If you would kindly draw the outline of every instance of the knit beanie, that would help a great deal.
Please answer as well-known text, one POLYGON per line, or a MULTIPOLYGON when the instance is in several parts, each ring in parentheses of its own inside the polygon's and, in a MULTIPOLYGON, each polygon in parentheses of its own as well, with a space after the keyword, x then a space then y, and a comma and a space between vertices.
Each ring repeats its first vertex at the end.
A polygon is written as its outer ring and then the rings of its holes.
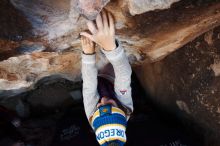
POLYGON ((98 141, 101 146, 115 145, 120 146, 124 146, 124 145, 126 141, 126 132, 125 134, 127 122, 125 114, 122 110, 109 104, 108 105, 100 106, 97 111, 93 115, 91 123, 95 131, 97 141, 98 141))

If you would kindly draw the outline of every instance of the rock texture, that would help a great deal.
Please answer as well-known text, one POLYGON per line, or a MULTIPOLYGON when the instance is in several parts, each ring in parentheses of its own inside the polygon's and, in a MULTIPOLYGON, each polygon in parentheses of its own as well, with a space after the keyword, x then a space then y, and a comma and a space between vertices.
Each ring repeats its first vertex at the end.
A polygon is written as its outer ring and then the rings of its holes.
POLYGON ((206 33, 206 34, 199 37, 163 60, 155 63, 147 63, 141 66, 135 67, 135 71, 139 78, 145 90, 150 96, 152 101, 159 105, 164 110, 168 110, 181 117, 185 117, 183 121, 186 125, 191 125, 193 124, 186 121, 194 121, 195 123, 194 128, 204 134, 205 145, 209 145, 218 146, 220 143, 219 139, 220 121, 220 111, 219 113, 220 105, 219 106, 220 89, 219 66, 218 62, 220 58, 219 49, 220 47, 218 35, 220 34, 220 26, 212 31, 206 33), (212 44, 211 44, 203 39, 212 33, 211 40, 212 44))
MULTIPOLYGON (((181 1, 177 0, 111 0, 15 0, 1 0, 0 7, 0 15, 5 17, 0 17, 0 27, 2 31, 0 33, 0 102, 12 99, 11 97, 37 88, 36 84, 42 81, 47 82, 46 78, 56 79, 56 77, 64 78, 74 82, 80 80, 80 58, 81 50, 79 38, 79 33, 87 29, 86 24, 86 19, 93 20, 100 11, 104 8, 111 12, 115 16, 116 31, 116 35, 119 39, 126 50, 126 53, 145 89, 151 96, 157 104, 173 111, 179 115, 184 115, 187 119, 191 119, 208 131, 205 134, 216 141, 220 135, 219 132, 219 92, 219 45, 220 5, 219 1, 211 1, 207 0, 203 1, 197 0, 192 1, 188 0, 181 1)), ((97 48, 98 60, 99 60, 98 67, 101 68, 106 62, 97 48)), ((38 95, 32 95, 33 100, 38 99, 38 95)), ((56 103, 60 103, 58 99, 56 103)))
POLYGON ((159 9, 165 9, 170 8, 170 5, 175 2, 177 2, 180 0, 128 0, 128 5, 129 11, 131 15, 141 14, 145 12, 159 9))
MULTIPOLYGON (((139 50, 144 47, 144 53, 149 56, 149 58, 154 60, 166 55, 169 52, 173 51, 177 48, 196 37, 207 30, 216 26, 219 24, 219 13, 215 13, 219 8, 219 6, 210 6, 209 10, 206 9, 197 11, 193 8, 195 15, 191 20, 192 14, 182 13, 188 8, 180 7, 180 11, 174 9, 174 13, 179 13, 174 20, 168 18, 165 14, 168 11, 159 12, 154 13, 156 20, 153 20, 149 15, 145 15, 134 17, 128 17, 126 13, 128 6, 126 2, 130 5, 141 4, 147 9, 141 13, 148 11, 147 8, 151 7, 150 2, 148 1, 126 1, 122 3, 121 1, 113 1, 106 6, 106 9, 110 10, 114 14, 116 21, 116 25, 119 30, 123 30, 123 33, 119 33, 117 37, 127 40, 124 44, 125 48, 137 49, 136 53, 132 52, 130 53, 135 55, 139 61, 141 56, 137 54, 139 50), (157 19, 162 19, 159 17, 164 17, 162 22, 156 22, 157 19), (150 34, 141 34, 142 29, 146 33, 150 34), (171 23, 173 27, 167 28, 171 23), (136 29, 138 33, 134 33, 136 29), (145 21, 142 20, 144 16, 145 21), (150 28, 150 31, 146 30, 150 28), (163 13, 164 15, 159 15, 163 13), (209 21, 209 23, 205 22, 209 21)), ((33 36, 39 37, 45 40, 44 45, 49 47, 54 50, 62 51, 71 47, 79 47, 78 36, 79 32, 86 29, 85 23, 85 19, 80 16, 82 15, 88 18, 95 17, 108 1, 99 0, 94 2, 90 5, 87 4, 91 1, 66 0, 59 4, 59 1, 55 1, 49 2, 52 0, 40 1, 11 0, 12 4, 26 15, 27 19, 32 25, 33 29, 32 30, 33 36), (86 14, 87 10, 93 17, 86 14)), ((158 1, 157 6, 164 7, 168 5, 170 6, 174 1, 158 1)), ((151 4, 155 4, 156 2, 152 0, 151 4)), ((168 17, 171 14, 167 13, 168 17)))
MULTIPOLYGON (((62 72, 66 72, 61 75, 77 73, 72 76, 79 76, 80 72, 80 67, 79 63, 75 63, 74 67, 65 66, 66 62, 80 62, 80 49, 79 32, 86 29, 85 20, 81 15, 89 16, 85 12, 90 12, 94 17, 106 4, 106 9, 112 12, 115 17, 116 23, 116 31, 117 37, 121 40, 121 44, 126 48, 126 52, 132 64, 140 64, 144 62, 154 62, 162 59, 182 46, 207 31, 219 25, 220 23, 220 3, 213 3, 202 5, 194 5, 190 2, 186 3, 182 2, 170 9, 157 12, 151 12, 129 18, 125 1, 113 1, 107 4, 108 1, 94 1, 93 5, 88 5, 88 1, 65 0, 61 2, 57 0, 53 1, 49 0, 40 1, 36 0, 29 1, 25 0, 11 0, 11 6, 8 1, 4 0, 1 12, 7 12, 6 8, 10 6, 13 12, 6 15, 12 17, 21 17, 20 21, 24 22, 24 30, 17 26, 14 20, 6 19, 9 24, 9 29, 4 23, 0 25, 5 28, 5 34, 4 39, 0 40, 1 49, 0 56, 5 61, 0 62, 1 70, 0 69, 1 87, 4 91, 15 90, 25 91, 32 88, 36 81, 46 76, 53 75, 62 72), (64 59, 60 59, 56 60, 57 67, 51 64, 51 58, 62 58, 63 53, 60 52, 65 52, 71 56, 64 59), (11 33, 11 26, 21 31, 15 33, 11 33), (10 35, 14 36, 20 39, 10 39, 10 35), (25 35, 24 31, 25 30, 29 31, 29 35, 25 35), (79 8, 84 10, 79 12, 79 8), (95 9, 97 7, 100 9, 95 9)), ((167 5, 167 1, 163 1, 160 6, 167 5)), ((67 79, 75 80, 73 77, 67 79)), ((210 39, 207 35, 207 40, 210 39)), ((136 3, 139 1, 132 1, 136 3)), ((143 1, 138 2, 142 3, 143 1)))
MULTIPOLYGON (((154 61, 164 57, 208 30, 219 25, 219 4, 215 5, 208 5, 207 7, 185 6, 181 6, 168 10, 147 13, 136 17, 129 17, 126 11, 129 7, 124 3, 128 2, 117 1, 113 1, 106 6, 106 9, 112 12, 116 20, 117 36, 121 39, 123 44, 127 49, 129 54, 133 54, 134 58, 138 61, 143 60, 143 55, 147 56, 146 58, 154 61), (171 13, 175 13, 175 16, 169 17, 171 13), (172 28, 167 26, 172 25, 172 28)), ((25 15, 29 23, 31 23, 32 29, 26 27, 26 31, 30 31, 28 41, 41 42, 41 47, 51 49, 54 51, 63 51, 71 48, 76 49, 80 49, 79 38, 79 32, 86 29, 85 20, 81 15, 89 17, 85 12, 90 11, 94 18, 105 5, 109 1, 93 1, 95 5, 88 5, 88 1, 65 0, 61 3, 55 0, 51 2, 51 0, 41 1, 11 0, 12 4, 25 15), (95 7, 99 9, 91 9, 95 7)), ((15 45, 10 48, 6 48, 5 42, 1 48, 7 50, 6 55, 8 58, 17 52, 14 48, 22 44, 26 45, 22 38, 20 42, 8 42, 9 46, 15 44, 15 45)), ((171 1, 156 1, 158 2, 157 6, 172 5, 171 1)), ((140 3, 146 4, 151 3, 148 1, 129 1, 129 3, 142 4, 140 3)), ((10 28, 17 28, 20 30, 16 25, 12 25, 16 22, 10 22, 13 23, 6 31, 11 32, 10 28)), ((14 37, 23 38, 24 34, 21 32, 14 37)), ((9 13, 9 17, 16 17, 11 15, 9 13)), ((152 0, 152 4, 156 3, 152 0)))
POLYGON ((215 74, 215 76, 220 76, 220 65, 219 61, 216 61, 211 67, 213 70, 215 74))
POLYGON ((0 77, 1 75, 0 84, 0 97, 8 96, 12 96, 25 91, 29 90, 33 88, 35 83, 41 79, 52 75, 59 75, 60 77, 68 79, 74 81, 79 81, 80 79, 80 58, 79 52, 73 52, 61 54, 57 53, 52 53, 43 52, 39 53, 34 53, 30 55, 24 55, 17 57, 12 57, 9 59, 0 63, 0 77), (10 92, 11 89, 14 92, 10 92))
POLYGON ((78 11, 79 13, 83 15, 90 20, 92 20, 96 19, 96 17, 100 12, 102 9, 110 0, 81 0, 74 2, 77 3, 75 7, 78 11))

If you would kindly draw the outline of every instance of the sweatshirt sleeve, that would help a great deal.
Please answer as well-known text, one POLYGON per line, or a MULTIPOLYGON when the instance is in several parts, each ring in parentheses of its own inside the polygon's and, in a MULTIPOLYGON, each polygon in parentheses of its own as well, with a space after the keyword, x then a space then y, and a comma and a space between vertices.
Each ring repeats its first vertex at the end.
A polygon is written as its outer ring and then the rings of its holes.
POLYGON ((115 74, 114 89, 118 99, 127 110, 127 114, 130 115, 133 111, 133 103, 131 95, 131 85, 130 87, 131 81, 131 75, 132 71, 127 57, 124 50, 117 40, 116 39, 117 47, 117 48, 111 51, 106 51, 102 49, 102 51, 105 55, 112 65, 114 69, 115 74))
POLYGON ((95 111, 96 110, 96 106, 98 102, 99 98, 99 95, 97 89, 97 70, 95 62, 95 54, 89 55, 83 54, 82 52, 82 68, 81 66, 83 84, 83 100, 85 112, 88 120, 90 120, 89 119, 95 111))

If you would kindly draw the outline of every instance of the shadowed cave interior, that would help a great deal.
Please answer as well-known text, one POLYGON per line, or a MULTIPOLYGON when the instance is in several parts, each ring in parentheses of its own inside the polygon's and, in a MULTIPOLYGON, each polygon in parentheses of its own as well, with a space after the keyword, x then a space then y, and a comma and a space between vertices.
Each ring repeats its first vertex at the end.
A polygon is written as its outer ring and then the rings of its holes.
MULTIPOLYGON (((81 82, 75 83, 59 77, 54 77, 53 80, 45 78, 36 85, 37 86, 35 90, 18 96, 13 98, 18 98, 22 104, 19 104, 27 111, 16 111, 23 115, 23 117, 18 117, 14 112, 10 111, 7 112, 8 116, 2 115, 1 127, 0 138, 1 136, 0 144, 7 146, 14 142, 20 141, 24 141, 26 145, 35 146, 42 146, 47 145, 56 146, 85 145, 98 146, 94 133, 89 124, 85 115, 82 101, 81 82), (40 101, 32 103, 39 96, 43 98, 52 98, 45 102, 40 101), (12 119, 16 119, 20 121, 20 125, 17 127, 13 125, 12 119), (65 98, 61 104, 59 98, 65 98), (44 85, 46 80, 48 84, 44 85), (46 106, 41 104, 48 104, 46 106), (4 140, 8 138, 8 141, 4 140)), ((171 145, 180 146, 191 146, 203 145, 203 136, 195 131, 184 126, 184 124, 173 114, 163 110, 150 101, 146 100, 146 96, 150 96, 145 93, 134 73, 132 76, 132 88, 133 92, 132 94, 134 101, 134 106, 135 110, 128 124, 127 135, 128 141, 126 145, 129 146, 144 145, 167 146, 171 145), (141 139, 140 141, 136 139, 141 139)), ((4 108, 1 106, 1 112, 4 112, 4 108)), ((192 125, 195 123, 187 123, 192 125)))

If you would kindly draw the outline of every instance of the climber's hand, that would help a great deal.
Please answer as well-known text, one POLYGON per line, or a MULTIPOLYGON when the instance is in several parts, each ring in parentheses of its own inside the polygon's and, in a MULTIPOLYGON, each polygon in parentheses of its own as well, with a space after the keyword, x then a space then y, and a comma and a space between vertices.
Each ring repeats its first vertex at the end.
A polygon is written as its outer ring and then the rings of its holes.
POLYGON ((116 48, 115 39, 115 32, 114 21, 113 17, 110 12, 104 10, 97 16, 96 20, 96 24, 92 21, 88 21, 87 24, 89 31, 90 29, 91 34, 90 34, 86 32, 81 32, 80 34, 84 36, 89 38, 89 39, 93 41, 99 45, 105 50, 110 51, 116 48))
POLYGON ((91 41, 91 40, 84 36, 82 36, 81 39, 81 43, 83 52, 86 54, 93 54, 95 51, 95 43, 91 41))

